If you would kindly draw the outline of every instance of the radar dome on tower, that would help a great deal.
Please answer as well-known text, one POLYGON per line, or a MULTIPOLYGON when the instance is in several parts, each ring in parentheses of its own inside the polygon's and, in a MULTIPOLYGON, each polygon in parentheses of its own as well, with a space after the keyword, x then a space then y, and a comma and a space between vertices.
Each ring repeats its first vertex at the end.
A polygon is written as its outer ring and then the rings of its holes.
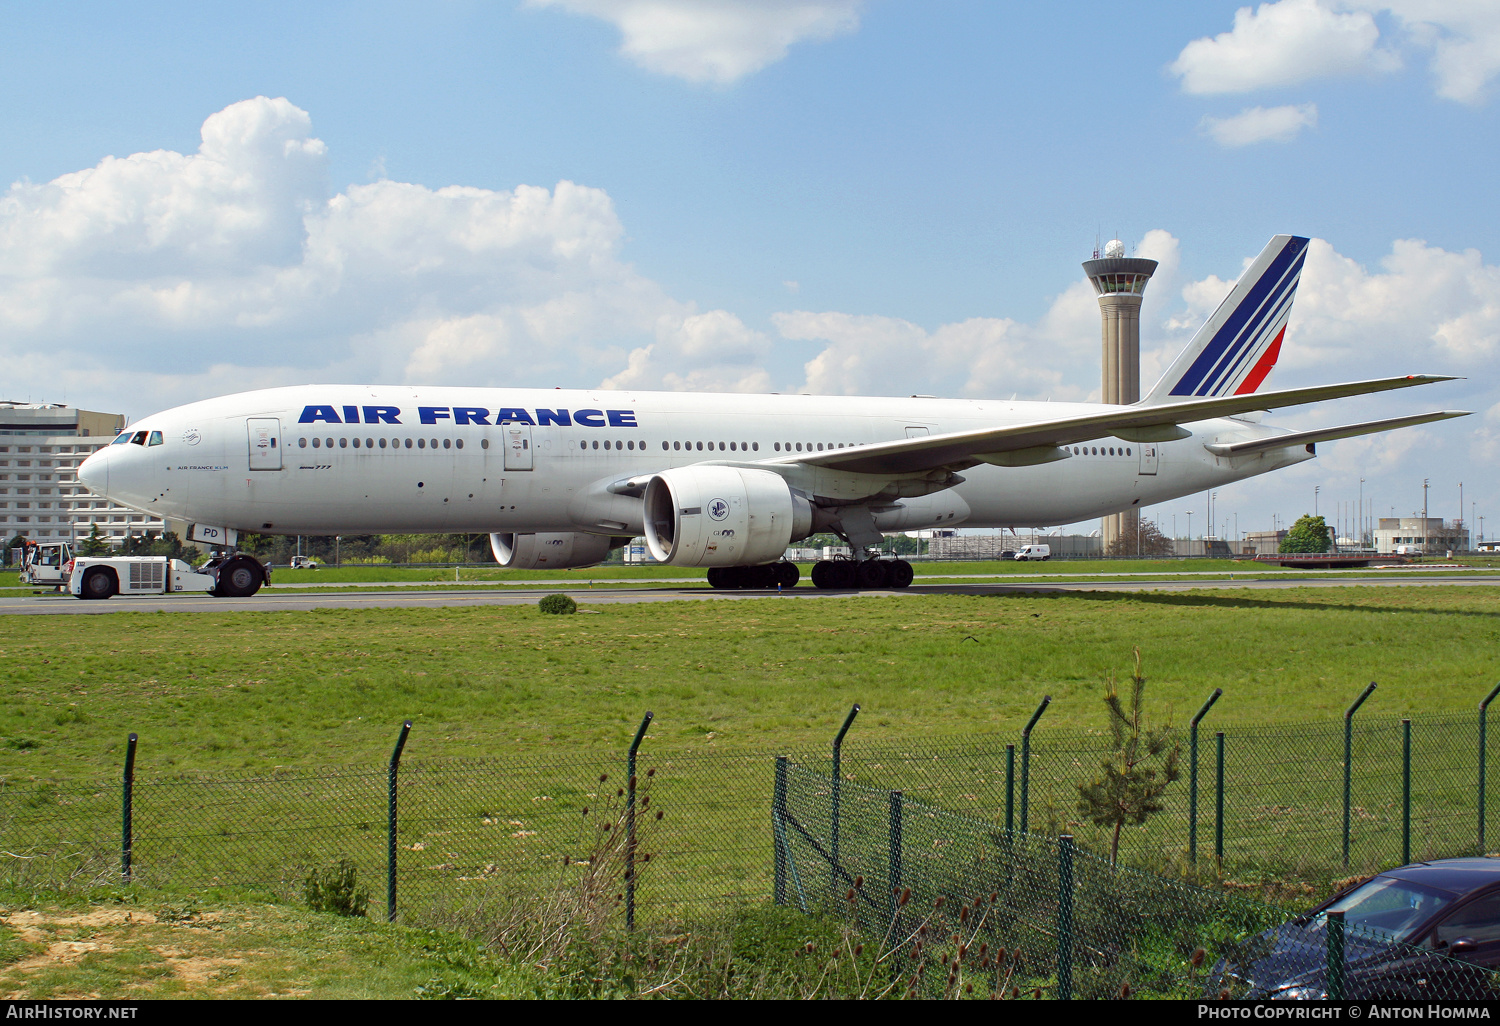
POLYGON ((1120 240, 1116 239, 1108 242, 1104 249, 1104 256, 1107 258, 1120 258, 1126 256, 1124 243, 1120 240))

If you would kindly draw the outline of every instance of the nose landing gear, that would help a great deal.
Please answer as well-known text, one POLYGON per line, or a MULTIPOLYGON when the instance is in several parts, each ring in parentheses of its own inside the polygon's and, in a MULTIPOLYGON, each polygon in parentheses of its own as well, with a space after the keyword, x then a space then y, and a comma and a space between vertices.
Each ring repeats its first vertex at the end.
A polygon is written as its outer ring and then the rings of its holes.
POLYGON ((269 584, 270 572, 258 559, 247 554, 240 553, 227 556, 214 556, 200 572, 213 573, 218 583, 212 592, 215 597, 249 597, 254 595, 263 584, 269 584))

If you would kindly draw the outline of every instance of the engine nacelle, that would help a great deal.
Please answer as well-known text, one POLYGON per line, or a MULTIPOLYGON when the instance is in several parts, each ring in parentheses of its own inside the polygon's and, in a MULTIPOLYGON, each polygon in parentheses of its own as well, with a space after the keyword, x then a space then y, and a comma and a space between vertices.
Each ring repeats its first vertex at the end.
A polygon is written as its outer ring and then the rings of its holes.
POLYGON ((630 539, 573 532, 560 533, 491 533, 490 538, 494 557, 501 567, 509 569, 566 569, 593 565, 603 561, 611 550, 628 543, 630 539))
POLYGON ((651 478, 644 495, 644 535, 655 560, 675 565, 708 567, 759 564, 779 559, 790 542, 808 536, 812 526, 812 507, 805 497, 793 492, 783 477, 768 471, 719 466, 689 466, 666 471, 651 478))

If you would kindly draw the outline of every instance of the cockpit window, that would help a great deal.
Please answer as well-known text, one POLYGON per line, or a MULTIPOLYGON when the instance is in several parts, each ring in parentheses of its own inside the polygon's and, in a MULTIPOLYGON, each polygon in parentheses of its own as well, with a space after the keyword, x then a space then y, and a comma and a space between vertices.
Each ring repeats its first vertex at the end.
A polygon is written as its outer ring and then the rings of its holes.
POLYGON ((132 432, 127 431, 120 434, 111 444, 116 445, 128 443, 132 436, 132 432))
POLYGON ((148 431, 137 431, 131 441, 134 444, 141 445, 145 445, 148 437, 148 431))
POLYGON ((150 432, 148 444, 150 446, 155 446, 163 444, 163 439, 162 432, 158 430, 150 432))

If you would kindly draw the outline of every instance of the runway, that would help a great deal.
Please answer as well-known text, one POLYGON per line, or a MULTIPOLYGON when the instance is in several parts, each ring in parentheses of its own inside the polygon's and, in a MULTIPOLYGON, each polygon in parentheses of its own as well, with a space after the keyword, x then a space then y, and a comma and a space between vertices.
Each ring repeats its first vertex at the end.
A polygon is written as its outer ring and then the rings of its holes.
POLYGON ((766 590, 718 591, 706 585, 620 588, 600 587, 497 587, 481 591, 473 585, 411 592, 387 590, 291 593, 268 589, 246 600, 189 595, 82 601, 68 595, 29 595, 0 598, 0 615, 98 615, 133 612, 288 612, 321 609, 454 608, 535 604, 544 595, 562 592, 573 596, 582 606, 636 603, 713 600, 728 601, 771 598, 783 600, 865 597, 901 598, 938 595, 1003 595, 1154 592, 1165 593, 1223 589, 1265 591, 1305 588, 1472 586, 1500 588, 1500 576, 1455 573, 1417 576, 1344 576, 1328 578, 1202 580, 1177 577, 1103 581, 1037 582, 915 585, 906 590, 822 591, 806 585, 780 593, 766 590))

